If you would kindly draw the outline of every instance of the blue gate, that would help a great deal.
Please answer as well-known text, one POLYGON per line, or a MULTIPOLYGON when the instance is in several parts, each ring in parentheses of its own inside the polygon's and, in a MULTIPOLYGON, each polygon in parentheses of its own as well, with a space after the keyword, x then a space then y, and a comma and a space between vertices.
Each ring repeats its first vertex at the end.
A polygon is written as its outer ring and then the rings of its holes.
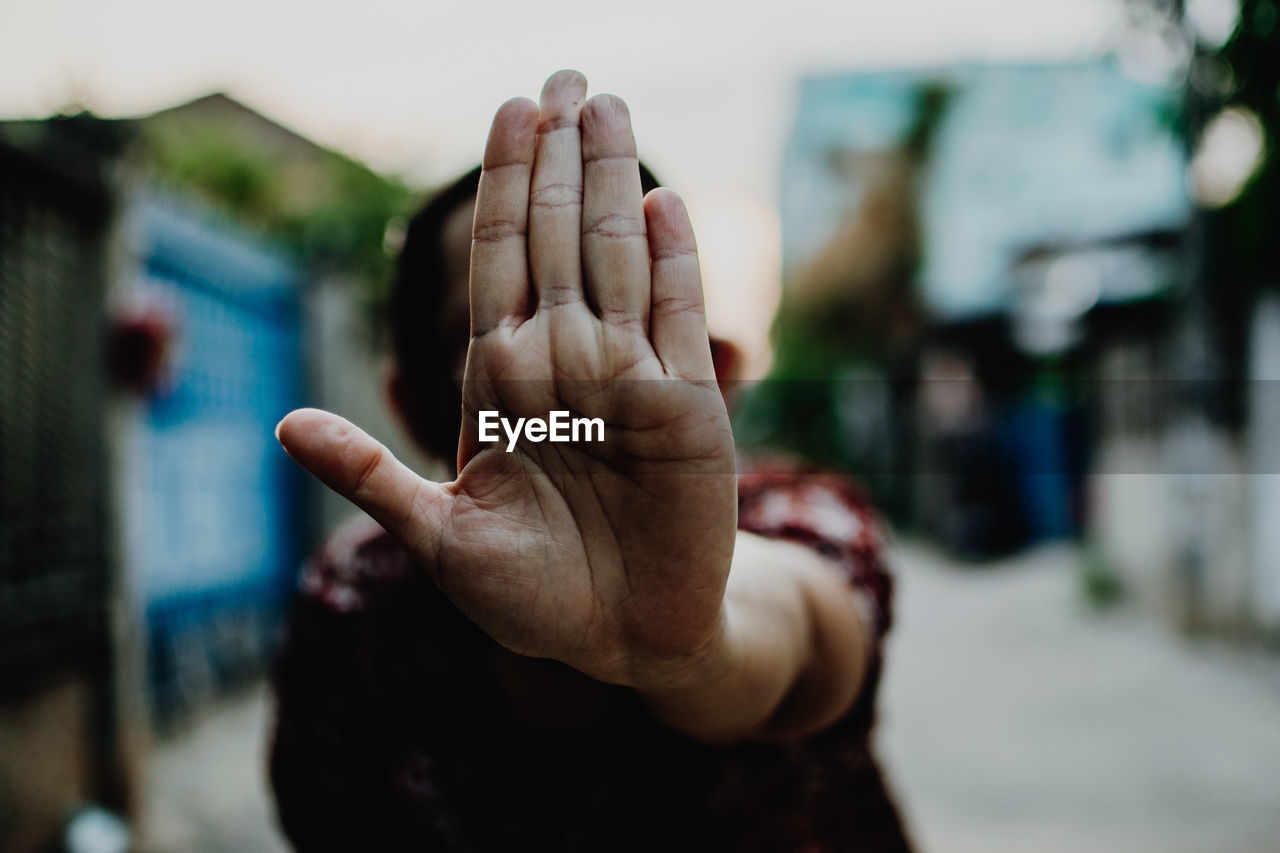
POLYGON ((175 203, 150 197, 134 204, 128 218, 128 232, 139 262, 135 290, 161 302, 172 317, 172 357, 167 380, 138 404, 126 427, 124 484, 124 554, 146 618, 147 665, 154 710, 162 721, 204 701, 211 693, 261 670, 271 653, 299 561, 301 488, 297 471, 273 439, 272 428, 302 397, 299 273, 287 260, 232 229, 175 203))

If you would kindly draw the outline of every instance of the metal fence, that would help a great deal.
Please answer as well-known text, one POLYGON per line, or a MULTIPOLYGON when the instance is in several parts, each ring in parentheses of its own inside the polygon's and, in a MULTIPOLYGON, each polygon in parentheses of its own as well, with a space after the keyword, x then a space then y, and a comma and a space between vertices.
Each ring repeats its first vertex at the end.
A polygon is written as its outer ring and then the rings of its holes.
POLYGON ((21 146, 0 141, 0 692, 22 693, 76 668, 101 669, 108 654, 105 593, 108 577, 105 511, 106 467, 102 425, 105 395, 102 366, 102 305, 106 281, 106 239, 110 210, 104 173, 106 158, 93 134, 71 122, 42 129, 43 137, 21 146))

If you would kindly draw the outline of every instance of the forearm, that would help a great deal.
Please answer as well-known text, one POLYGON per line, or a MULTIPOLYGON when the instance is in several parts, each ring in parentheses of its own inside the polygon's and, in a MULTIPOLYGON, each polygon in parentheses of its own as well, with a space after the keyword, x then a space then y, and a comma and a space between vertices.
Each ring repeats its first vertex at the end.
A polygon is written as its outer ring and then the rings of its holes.
POLYGON ((871 630, 858 590, 854 589, 826 559, 808 547, 739 532, 719 630, 702 655, 669 684, 641 691, 655 712, 672 726, 702 740, 783 739, 805 735, 831 724, 849 709, 861 686, 871 653, 871 630))

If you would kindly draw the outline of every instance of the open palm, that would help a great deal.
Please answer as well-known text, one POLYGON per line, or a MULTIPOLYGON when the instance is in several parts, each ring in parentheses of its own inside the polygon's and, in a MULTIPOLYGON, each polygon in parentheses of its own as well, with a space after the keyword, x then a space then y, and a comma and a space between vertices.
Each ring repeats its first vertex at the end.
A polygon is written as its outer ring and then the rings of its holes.
POLYGON ((644 686, 675 678, 721 628, 723 595, 734 545, 736 502, 732 435, 714 376, 706 332, 696 251, 688 218, 678 197, 663 189, 643 198, 629 117, 624 103, 609 95, 585 101, 586 82, 577 72, 559 72, 544 85, 540 106, 519 98, 502 105, 494 120, 485 153, 473 233, 471 279, 471 338, 465 375, 458 479, 441 485, 419 478, 358 429, 334 415, 308 409, 290 414, 278 428, 282 444, 302 465, 371 514, 407 547, 455 604, 498 642, 523 654, 558 659, 604 681, 644 686), (519 439, 510 453, 505 432, 497 443, 480 441, 479 413, 493 411, 513 423, 520 418, 546 418, 555 410, 605 422, 603 442, 519 439))

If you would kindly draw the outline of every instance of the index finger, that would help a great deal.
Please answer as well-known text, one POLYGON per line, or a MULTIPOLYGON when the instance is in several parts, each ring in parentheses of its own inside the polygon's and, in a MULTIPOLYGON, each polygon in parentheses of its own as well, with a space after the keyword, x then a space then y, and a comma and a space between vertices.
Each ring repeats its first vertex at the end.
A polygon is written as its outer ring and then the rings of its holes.
POLYGON ((510 318, 523 318, 528 313, 530 288, 528 273, 527 246, 529 191, 534 160, 538 106, 528 99, 516 98, 504 103, 495 114, 486 146, 477 196, 471 252, 470 291, 471 335, 476 338, 510 318))

